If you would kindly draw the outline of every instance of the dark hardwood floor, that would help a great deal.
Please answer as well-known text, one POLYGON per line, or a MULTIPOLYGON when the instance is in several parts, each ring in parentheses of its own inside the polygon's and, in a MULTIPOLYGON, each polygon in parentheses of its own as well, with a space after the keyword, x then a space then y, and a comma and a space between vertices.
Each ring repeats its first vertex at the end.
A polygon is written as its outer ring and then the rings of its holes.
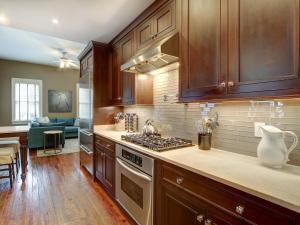
POLYGON ((34 225, 38 224, 45 225, 115 225, 120 224, 124 225, 131 224, 126 218, 122 212, 108 196, 99 184, 93 182, 92 177, 88 175, 86 171, 79 166, 79 153, 65 155, 39 158, 31 154, 28 168, 28 172, 25 184, 22 184, 19 174, 17 179, 14 183, 13 189, 9 189, 9 182, 6 180, 0 180, 0 225, 34 225))

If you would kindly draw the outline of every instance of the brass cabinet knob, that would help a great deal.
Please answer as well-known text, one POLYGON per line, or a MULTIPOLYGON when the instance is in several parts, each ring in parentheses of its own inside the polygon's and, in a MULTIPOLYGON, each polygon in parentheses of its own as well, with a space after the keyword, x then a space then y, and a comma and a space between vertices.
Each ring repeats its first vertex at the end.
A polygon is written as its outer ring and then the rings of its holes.
POLYGON ((210 219, 206 219, 204 224, 207 225, 211 225, 212 224, 212 220, 210 219))
POLYGON ((202 223, 204 219, 204 215, 200 214, 201 215, 198 215, 196 219, 197 219, 197 221, 201 223, 201 221, 202 223))
POLYGON ((225 82, 221 82, 219 86, 221 88, 225 88, 226 87, 226 83, 225 82))
POLYGON ((177 184, 180 184, 178 185, 182 184, 184 179, 183 178, 179 178, 179 176, 176 180, 177 184))
POLYGON ((234 86, 234 82, 233 81, 229 81, 228 84, 229 87, 233 87, 234 86))
POLYGON ((236 206, 236 210, 235 208, 236 213, 240 214, 241 216, 244 212, 245 208, 246 207, 240 205, 236 206))

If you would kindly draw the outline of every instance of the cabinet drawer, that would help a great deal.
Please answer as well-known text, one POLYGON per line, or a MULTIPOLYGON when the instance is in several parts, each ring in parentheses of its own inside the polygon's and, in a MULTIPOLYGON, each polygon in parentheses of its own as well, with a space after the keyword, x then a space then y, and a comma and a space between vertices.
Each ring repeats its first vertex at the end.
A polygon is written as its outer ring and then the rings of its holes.
POLYGON ((275 224, 288 225, 295 224, 296 216, 290 211, 278 206, 258 198, 242 192, 209 179, 185 170, 179 168, 175 168, 164 164, 161 171, 163 181, 175 185, 185 191, 203 200, 212 204, 218 208, 227 211, 236 216, 241 218, 250 223, 259 224, 275 224))
POLYGON ((105 138, 99 136, 95 136, 95 144, 105 148, 108 150, 109 150, 114 153, 115 151, 115 143, 105 138))

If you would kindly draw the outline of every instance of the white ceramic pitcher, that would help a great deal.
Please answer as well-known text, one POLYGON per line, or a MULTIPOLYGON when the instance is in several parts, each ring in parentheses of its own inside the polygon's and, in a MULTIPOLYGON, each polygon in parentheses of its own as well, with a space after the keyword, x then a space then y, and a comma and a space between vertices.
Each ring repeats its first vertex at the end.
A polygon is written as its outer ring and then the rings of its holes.
POLYGON ((283 131, 276 127, 268 125, 265 125, 260 127, 262 131, 262 138, 258 146, 257 151, 258 158, 261 163, 267 166, 273 167, 276 168, 280 168, 289 161, 289 160, 288 156, 290 152, 294 150, 297 145, 298 141, 297 135, 293 132, 289 131, 283 131), (286 134, 293 136, 294 140, 293 144, 291 145, 289 149, 287 149, 284 139, 286 134))

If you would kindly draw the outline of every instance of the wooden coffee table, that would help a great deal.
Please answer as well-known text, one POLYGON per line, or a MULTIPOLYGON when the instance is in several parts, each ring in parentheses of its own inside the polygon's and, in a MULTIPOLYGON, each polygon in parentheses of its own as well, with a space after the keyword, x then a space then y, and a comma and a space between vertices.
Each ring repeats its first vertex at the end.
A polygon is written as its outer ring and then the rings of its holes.
POLYGON ((47 154, 49 150, 50 151, 53 150, 53 149, 51 149, 47 150, 46 147, 46 143, 47 135, 53 135, 54 137, 54 151, 55 153, 54 154, 60 153, 62 152, 62 148, 59 146, 61 145, 60 140, 60 135, 61 135, 63 131, 59 130, 48 130, 50 131, 46 131, 42 132, 44 133, 44 153, 47 154), (56 136, 58 136, 58 148, 56 148, 57 146, 57 140, 56 136))

